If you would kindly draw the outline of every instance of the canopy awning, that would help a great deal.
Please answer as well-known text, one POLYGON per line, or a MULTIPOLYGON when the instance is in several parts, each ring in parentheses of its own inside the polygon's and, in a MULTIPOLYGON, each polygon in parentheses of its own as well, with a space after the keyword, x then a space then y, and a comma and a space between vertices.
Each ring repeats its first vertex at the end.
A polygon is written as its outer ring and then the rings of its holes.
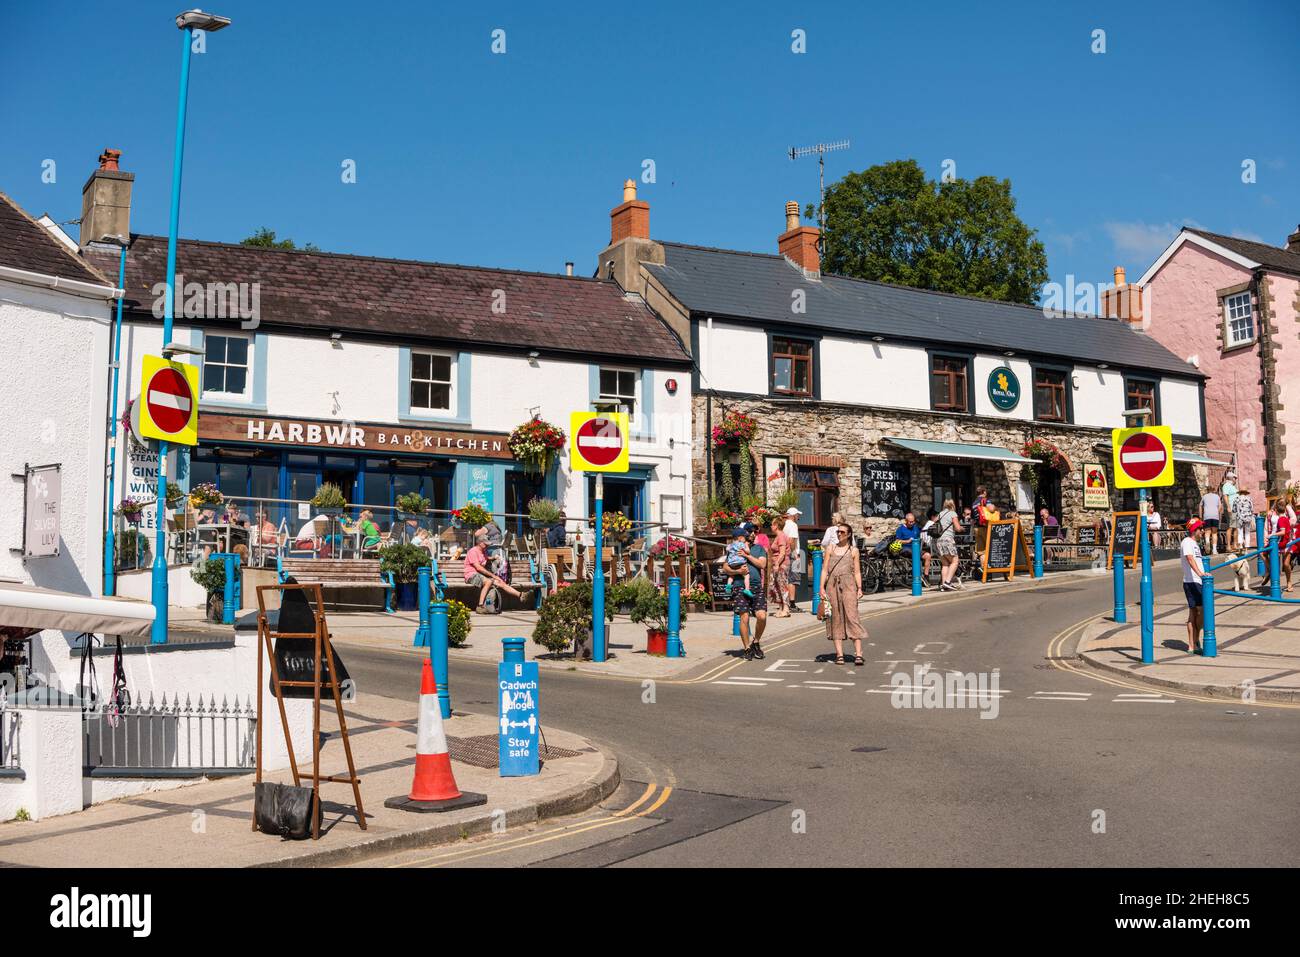
MULTIPOLYGON (((1197 465, 1231 468, 1233 464, 1229 461, 1223 461, 1212 459, 1198 453, 1175 449, 1173 455, 1174 462, 1197 465)), ((1103 453, 1109 456, 1114 452, 1111 443, 1097 443, 1094 447, 1096 451, 1103 453)))
POLYGON ((1003 447, 966 443, 943 442, 929 440, 886 437, 885 442, 925 456, 977 460, 998 461, 1025 464, 1035 464, 1038 460, 1018 455, 1003 447))
POLYGON ((96 633, 129 637, 145 637, 150 634, 156 611, 151 604, 124 599, 88 597, 19 583, 0 581, 0 632, 10 636, 33 633, 47 629, 80 633, 96 633))

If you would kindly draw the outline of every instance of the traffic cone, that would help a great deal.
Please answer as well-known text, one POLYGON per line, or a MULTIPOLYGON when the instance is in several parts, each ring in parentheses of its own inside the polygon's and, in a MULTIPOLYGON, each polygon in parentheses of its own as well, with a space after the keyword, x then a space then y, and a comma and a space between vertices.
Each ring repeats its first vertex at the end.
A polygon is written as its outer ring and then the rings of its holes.
POLYGON ((460 791, 454 778, 437 695, 437 689, 430 660, 424 657, 422 667, 414 779, 410 794, 393 797, 384 802, 386 807, 419 812, 440 812, 485 804, 487 799, 485 794, 460 791))

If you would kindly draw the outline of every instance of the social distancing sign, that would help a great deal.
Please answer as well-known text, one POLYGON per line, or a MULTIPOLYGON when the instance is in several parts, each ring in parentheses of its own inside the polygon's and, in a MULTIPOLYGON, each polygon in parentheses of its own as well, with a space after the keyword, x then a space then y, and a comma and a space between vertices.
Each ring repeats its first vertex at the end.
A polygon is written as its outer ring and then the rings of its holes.
POLYGON ((570 414, 570 466, 573 471, 620 473, 629 471, 629 453, 628 444, 629 418, 627 413, 605 413, 578 411, 570 414))
POLYGON ((1170 426, 1148 426, 1137 428, 1113 429, 1112 436, 1115 488, 1137 488, 1169 486, 1174 483, 1172 432, 1170 426))
POLYGON ((178 444, 193 446, 197 444, 199 374, 198 367, 157 356, 144 355, 142 367, 139 423, 141 437, 159 439, 178 444))

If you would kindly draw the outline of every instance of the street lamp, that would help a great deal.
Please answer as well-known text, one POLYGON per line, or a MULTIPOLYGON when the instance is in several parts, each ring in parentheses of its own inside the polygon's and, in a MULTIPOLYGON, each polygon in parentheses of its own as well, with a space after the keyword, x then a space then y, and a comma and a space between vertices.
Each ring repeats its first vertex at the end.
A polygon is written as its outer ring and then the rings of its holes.
MULTIPOLYGON (((192 42, 196 31, 214 32, 230 25, 230 19, 195 9, 178 14, 174 20, 182 38, 182 54, 171 189, 164 303, 164 322, 162 339, 165 355, 177 350, 172 340, 175 276, 186 115, 192 42)), ((166 559, 166 526, 165 513, 168 441, 159 440, 156 546, 152 572, 152 602, 156 611, 150 641, 157 644, 166 643, 168 620, 168 571, 166 559)))

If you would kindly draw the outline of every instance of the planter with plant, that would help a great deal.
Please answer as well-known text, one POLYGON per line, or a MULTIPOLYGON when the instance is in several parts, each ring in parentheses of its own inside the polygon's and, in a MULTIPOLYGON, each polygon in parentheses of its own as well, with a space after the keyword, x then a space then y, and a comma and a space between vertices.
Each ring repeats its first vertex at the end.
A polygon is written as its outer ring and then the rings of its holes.
POLYGON ((686 540, 669 535, 657 541, 650 549, 650 555, 658 558, 666 555, 675 557, 688 555, 690 548, 690 543, 686 540))
MULTIPOLYGON (((1063 452, 1051 442, 1041 438, 1033 438, 1024 443, 1021 454, 1026 457, 1032 458, 1064 475, 1072 471, 1071 464, 1063 452)), ((1021 469, 1022 476, 1027 478, 1035 495, 1038 494, 1040 475, 1038 466, 1021 469)))
POLYGON ((396 498, 396 506, 401 520, 417 519, 423 516, 433 503, 418 492, 411 492, 400 495, 396 498))
POLYGON ((637 575, 608 587, 606 595, 606 604, 618 614, 630 614, 641 598, 649 593, 657 593, 658 589, 650 579, 644 576, 637 575))
POLYGON ((396 584, 396 607, 400 610, 413 610, 418 607, 418 578, 419 568, 430 564, 429 551, 412 543, 395 542, 386 546, 379 551, 380 568, 381 574, 392 573, 396 584))
POLYGON ((318 486, 314 495, 311 500, 311 504, 318 513, 332 517, 338 517, 344 512, 347 506, 346 498, 337 484, 326 482, 318 486))
POLYGON ((479 504, 472 502, 451 512, 454 527, 476 530, 483 527, 491 522, 491 514, 479 504))
POLYGON ((131 525, 138 524, 143 515, 144 509, 150 503, 146 500, 127 497, 115 508, 115 514, 131 525))
POLYGON ((206 611, 208 620, 217 623, 222 621, 224 606, 224 592, 226 581, 224 560, 211 558, 191 569, 191 578, 206 591, 206 611))
MULTIPOLYGON (((623 512, 602 512, 602 537, 606 545, 621 545, 629 539, 632 528, 632 521, 623 512)), ((594 526, 595 519, 594 514, 589 521, 594 526)))
POLYGON ((166 486, 165 495, 165 506, 177 513, 183 512, 186 499, 186 494, 179 484, 172 482, 168 482, 166 486))
POLYGON ((548 498, 534 497, 528 502, 528 510, 530 527, 535 530, 547 529, 556 524, 560 519, 562 509, 556 501, 548 498))
MULTIPOLYGON (((544 599, 532 635, 533 641, 557 655, 572 645, 575 657, 581 656, 589 657, 591 653, 591 635, 593 591, 591 584, 584 582, 564 587, 544 599)), ((606 622, 613 620, 613 610, 607 601, 605 608, 606 622)))
POLYGON ((683 591, 681 599, 683 606, 691 613, 696 613, 704 611, 709 603, 709 594, 705 588, 698 586, 694 586, 687 591, 683 591))
MULTIPOLYGON (((647 630, 647 655, 665 655, 668 629, 669 600, 667 595, 652 587, 652 591, 644 591, 639 594, 629 616, 632 622, 645 625, 647 630)), ((685 621, 686 611, 684 607, 679 610, 679 618, 685 621)))
POLYGON ((450 598, 447 602, 448 608, 448 642, 450 647, 465 647, 472 627, 472 614, 468 605, 450 598))
POLYGON ((200 509, 219 506, 224 503, 224 496, 213 483, 200 483, 191 489, 188 498, 190 506, 196 509, 200 509))
POLYGON ((539 418, 534 417, 513 430, 507 442, 508 446, 515 457, 524 467, 526 472, 533 475, 544 475, 549 469, 556 455, 564 448, 567 438, 563 430, 539 418))

